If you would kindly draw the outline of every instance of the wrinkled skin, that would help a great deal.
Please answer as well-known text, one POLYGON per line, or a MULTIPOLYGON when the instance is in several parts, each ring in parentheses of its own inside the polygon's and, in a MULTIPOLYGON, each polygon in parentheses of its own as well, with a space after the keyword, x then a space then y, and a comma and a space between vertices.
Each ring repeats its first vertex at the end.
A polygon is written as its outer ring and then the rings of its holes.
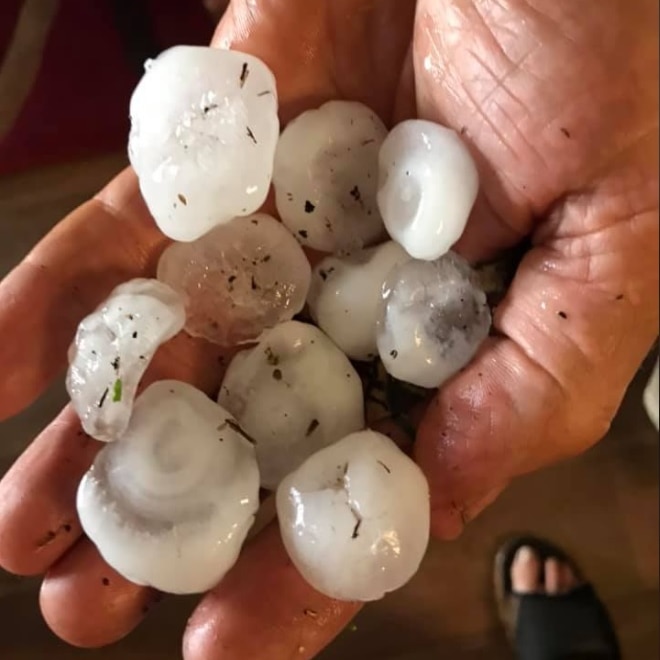
MULTIPOLYGON (((530 235, 533 243, 493 321, 497 332, 473 363, 437 394, 422 419, 413 453, 432 484, 432 531, 440 538, 451 539, 515 477, 586 449, 605 434, 626 387, 658 332, 658 106, 657 1, 612 0, 421 0, 416 4, 401 0, 236 0, 220 23, 214 42, 261 56, 277 74, 283 121, 330 98, 364 101, 389 122, 416 115, 461 129, 480 166, 483 190, 459 249, 470 259, 484 258, 530 235)), ((164 243, 140 200, 134 175, 128 170, 56 227, 0 286, 0 356, 4 368, 0 391, 0 415, 6 418, 27 406, 61 370, 76 325, 119 281, 150 273, 164 243)), ((115 641, 135 627, 157 596, 147 589, 129 584, 103 563, 91 544, 81 536, 73 502, 76 484, 98 447, 79 433, 79 425, 67 408, 27 450, 0 485, 0 565, 19 573, 46 573, 41 594, 42 612, 54 632, 75 645, 96 646, 115 641)), ((307 587, 285 558, 276 528, 271 524, 251 542, 230 577, 204 598, 190 620, 183 643, 186 660, 311 658, 352 618, 358 606, 328 600, 307 587)), ((209 367, 218 350, 181 336, 157 356, 149 377, 179 377, 212 391, 220 371, 209 367)))

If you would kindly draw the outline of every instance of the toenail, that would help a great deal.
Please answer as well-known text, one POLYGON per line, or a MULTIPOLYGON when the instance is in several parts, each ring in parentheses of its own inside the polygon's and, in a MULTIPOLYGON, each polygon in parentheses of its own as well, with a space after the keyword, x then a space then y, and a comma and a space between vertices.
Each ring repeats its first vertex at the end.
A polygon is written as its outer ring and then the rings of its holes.
POLYGON ((514 558, 514 562, 527 563, 536 559, 534 551, 528 546, 521 546, 517 551, 514 558))

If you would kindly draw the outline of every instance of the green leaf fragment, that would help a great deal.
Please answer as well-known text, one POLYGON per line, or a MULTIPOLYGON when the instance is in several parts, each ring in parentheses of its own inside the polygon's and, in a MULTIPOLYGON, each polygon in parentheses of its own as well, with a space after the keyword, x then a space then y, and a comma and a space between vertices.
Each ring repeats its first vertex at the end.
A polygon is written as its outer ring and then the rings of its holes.
POLYGON ((120 402, 122 398, 122 383, 121 379, 117 379, 114 383, 113 388, 112 402, 120 402))

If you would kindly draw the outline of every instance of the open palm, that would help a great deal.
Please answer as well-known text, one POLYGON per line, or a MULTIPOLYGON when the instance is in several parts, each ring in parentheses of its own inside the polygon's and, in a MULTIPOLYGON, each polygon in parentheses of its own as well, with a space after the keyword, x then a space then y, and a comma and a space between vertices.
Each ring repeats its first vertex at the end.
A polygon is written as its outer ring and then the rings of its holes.
MULTIPOLYGON (((214 44, 250 52, 264 59, 277 75, 282 121, 334 97, 363 101, 389 123, 415 115, 460 129, 481 168, 482 192, 458 249, 471 259, 487 258, 529 235, 532 245, 494 319, 495 334, 473 362, 435 396, 421 422, 414 452, 431 483, 433 532, 441 538, 452 538, 516 476, 586 449, 604 434, 630 379, 658 332, 658 194, 657 1, 596 0, 544 2, 534 0, 235 0, 218 28, 214 44)), ((62 221, 0 286, 0 356, 5 372, 0 387, 0 416, 5 418, 23 409, 61 372, 76 325, 122 280, 151 273, 166 240, 157 230, 140 197, 134 174, 125 170, 96 197, 62 221)), ((46 573, 41 594, 42 612, 55 633, 73 644, 91 646, 112 642, 132 630, 158 596, 152 590, 131 584, 108 567, 81 531, 75 512, 75 488, 101 445, 85 436, 71 408, 66 408, 25 452, 0 484, 0 566, 21 574, 46 573)), ((201 600, 183 639, 186 660, 312 658, 352 617, 359 606, 330 600, 308 587, 287 559, 273 523, 255 537, 225 580, 201 600)), ((147 378, 178 377, 212 393, 221 379, 220 349, 181 335, 158 352, 147 378)))

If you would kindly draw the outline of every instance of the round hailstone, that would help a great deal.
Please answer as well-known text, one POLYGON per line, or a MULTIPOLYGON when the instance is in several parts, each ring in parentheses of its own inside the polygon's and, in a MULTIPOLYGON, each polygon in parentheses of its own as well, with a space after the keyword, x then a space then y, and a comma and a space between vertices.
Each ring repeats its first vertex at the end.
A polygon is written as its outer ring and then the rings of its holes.
POLYGON ((273 490, 283 477, 316 451, 357 430, 364 428, 363 391, 359 376, 344 354, 315 326, 290 320, 266 332, 258 346, 237 355, 228 368, 219 395, 219 403, 235 416, 241 426, 255 441, 262 486, 273 490))
POLYGON ((160 381, 150 386, 137 400, 127 433, 120 439, 104 448, 82 480, 77 493, 77 507, 82 527, 109 565, 132 582, 177 594, 203 592, 217 584, 235 562, 258 508, 259 477, 253 448, 228 413, 194 387, 177 381, 160 381))
POLYGON ((460 237, 463 232, 478 191, 478 174, 476 166, 466 146, 454 131, 434 123, 421 120, 407 120, 397 125, 384 141, 379 153, 378 206, 389 235, 403 246, 412 257, 425 260, 434 260, 445 254, 460 237))
POLYGON ((476 285, 472 269, 464 259, 451 252, 434 262, 412 260, 394 269, 388 277, 383 289, 383 304, 378 324, 377 344, 380 356, 386 370, 396 378, 422 387, 431 388, 439 386, 468 364, 489 332, 491 319, 485 293, 476 285))
POLYGON ((350 251, 375 242, 385 233, 376 202, 378 151, 387 133, 385 126, 373 111, 358 102, 331 101, 314 110, 307 111, 289 123, 281 135, 276 152, 273 176, 277 208, 283 222, 302 244, 324 252, 350 251))
POLYGON ((166 51, 145 65, 145 73, 132 95, 130 106, 131 130, 129 138, 129 158, 139 178, 140 189, 149 209, 162 232, 174 240, 189 241, 196 239, 216 225, 256 211, 265 201, 270 185, 274 154, 279 132, 275 78, 262 60, 240 52, 203 47, 177 46, 166 51))
POLYGON ((376 324, 380 307, 381 289, 387 275, 396 266, 410 260, 409 255, 396 242, 390 241, 377 247, 358 251, 344 257, 328 256, 315 267, 308 297, 309 310, 315 322, 337 345, 349 358, 357 360, 371 360, 377 356, 376 333, 376 324))
POLYGON ((134 279, 115 288, 107 299, 90 315, 81 321, 68 354, 69 364, 66 380, 66 388, 85 432, 98 440, 110 441, 122 435, 128 424, 137 387, 154 354, 160 345, 174 336, 183 328, 185 317, 183 298, 168 286, 154 279, 134 279))
POLYGON ((256 214, 248 218, 238 218, 213 230, 193 243, 174 243, 163 252, 158 265, 158 279, 184 294, 187 300, 185 329, 190 335, 202 337, 219 345, 230 346, 259 338, 263 330, 290 319, 302 310, 310 283, 311 273, 309 263, 301 247, 281 223, 266 214, 256 214))
POLYGON ((402 587, 417 571, 425 553, 429 538, 430 513, 428 484, 419 467, 387 437, 374 431, 366 430, 351 435, 312 456, 295 471, 284 479, 277 490, 276 505, 283 542, 292 561, 304 578, 317 590, 333 598, 355 601, 378 600, 386 593, 402 587))

